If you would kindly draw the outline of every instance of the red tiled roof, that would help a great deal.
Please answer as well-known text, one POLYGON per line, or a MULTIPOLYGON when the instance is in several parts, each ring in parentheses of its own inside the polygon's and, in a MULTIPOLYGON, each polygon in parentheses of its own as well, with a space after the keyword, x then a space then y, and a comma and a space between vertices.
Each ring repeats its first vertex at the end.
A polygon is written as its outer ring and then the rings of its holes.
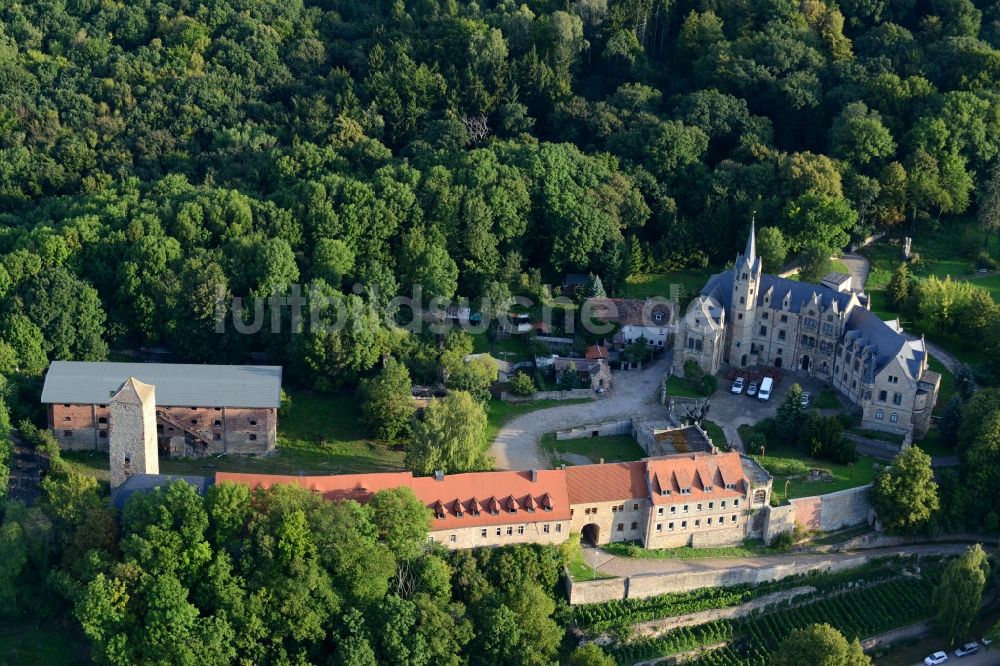
POLYGON ((228 482, 246 485, 252 489, 259 488, 268 488, 277 484, 288 484, 321 493, 325 499, 332 500, 352 499, 364 503, 380 490, 398 487, 411 487, 413 477, 411 472, 399 472, 360 474, 313 476, 273 475, 219 472, 216 476, 216 483, 228 482))
POLYGON ((654 504, 670 504, 698 499, 741 497, 745 495, 748 489, 748 483, 744 475, 739 455, 735 452, 716 454, 698 452, 690 454, 678 454, 649 459, 645 463, 652 490, 652 500, 654 504), (728 483, 732 483, 735 487, 729 490, 724 487, 728 483), (681 493, 682 488, 690 488, 690 493, 681 493), (660 494, 662 490, 670 491, 667 495, 660 494))
POLYGON ((645 463, 641 461, 634 462, 597 464, 567 467, 565 471, 570 504, 576 504, 646 498, 649 494, 647 487, 645 463))
POLYGON ((536 480, 532 482, 532 472, 497 471, 446 475, 440 480, 433 477, 415 477, 409 472, 316 476, 270 475, 231 473, 218 473, 215 481, 237 483, 254 488, 266 488, 282 483, 313 490, 329 500, 353 499, 365 503, 378 491, 398 487, 410 487, 434 514, 431 531, 461 527, 528 522, 547 522, 570 519, 570 511, 565 472, 561 470, 539 470, 535 472, 536 480), (485 494, 486 500, 477 500, 485 494))
POLYGON ((549 522, 570 519, 570 505, 564 470, 536 470, 536 480, 532 482, 532 472, 497 471, 445 475, 440 481, 433 477, 417 477, 412 479, 411 486, 417 496, 429 506, 439 500, 444 501, 445 517, 432 520, 431 531, 468 527, 533 522, 549 522), (468 502, 486 494, 488 499, 478 501, 480 508, 479 514, 475 515, 470 511, 458 516, 448 505, 448 499, 456 497, 468 502))
POLYGON ((597 345, 586 347, 585 354, 585 358, 590 360, 603 359, 608 359, 608 351, 605 347, 597 345))

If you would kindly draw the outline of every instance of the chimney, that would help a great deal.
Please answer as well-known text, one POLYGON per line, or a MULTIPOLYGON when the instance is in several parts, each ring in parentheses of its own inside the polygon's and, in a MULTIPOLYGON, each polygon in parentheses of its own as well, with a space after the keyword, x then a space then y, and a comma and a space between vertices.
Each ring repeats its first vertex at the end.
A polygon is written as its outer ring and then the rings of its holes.
POLYGON ((531 468, 530 473, 531 482, 537 482, 537 469, 531 468))
POLYGON ((597 464, 604 464, 605 461, 603 457, 601 457, 600 459, 599 457, 599 463, 597 464))
POLYGON ((435 470, 434 475, 434 479, 437 481, 443 481, 444 479, 444 472, 441 470, 435 470))

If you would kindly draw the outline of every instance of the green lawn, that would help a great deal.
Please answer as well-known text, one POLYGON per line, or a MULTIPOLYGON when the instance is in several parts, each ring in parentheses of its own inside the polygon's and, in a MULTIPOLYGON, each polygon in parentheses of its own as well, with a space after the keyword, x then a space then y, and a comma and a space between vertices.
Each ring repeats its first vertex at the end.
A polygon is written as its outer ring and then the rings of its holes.
MULTIPOLYGON (((852 465, 841 465, 807 456, 793 447, 770 442, 766 445, 764 456, 752 456, 775 477, 772 494, 781 500, 798 498, 828 493, 868 484, 873 481, 876 473, 873 465, 884 464, 869 456, 859 456, 859 460, 852 465), (832 481, 810 481, 806 476, 810 470, 816 469, 829 473, 833 477, 832 481), (788 492, 785 496, 786 480, 788 492)), ((744 425, 738 428, 742 441, 748 442, 753 433, 753 427, 744 425)))
POLYGON ((698 398, 705 397, 698 386, 684 378, 674 375, 670 375, 666 383, 666 388, 669 395, 676 397, 689 397, 698 398))
POLYGON ((722 427, 713 421, 703 420, 701 426, 709 436, 716 447, 723 451, 728 451, 730 447, 722 427))
POLYGON ((568 559, 568 565, 569 573, 572 579, 581 581, 609 579, 615 577, 599 572, 585 562, 579 542, 580 537, 577 533, 571 536, 572 541, 568 545, 570 551, 568 559))
POLYGON ((831 388, 827 386, 824 386, 815 400, 814 406, 819 409, 839 409, 843 407, 843 405, 835 391, 831 388))
POLYGON ((646 456, 644 451, 631 435, 622 435, 598 437, 590 437, 557 441, 552 433, 543 436, 541 440, 542 449, 548 453, 553 468, 561 464, 575 464, 565 457, 566 454, 584 456, 592 463, 598 463, 602 459, 606 462, 622 462, 638 460, 646 456))
POLYGON ((670 297, 670 285, 678 285, 681 291, 680 298, 682 302, 700 291, 711 275, 722 269, 708 267, 704 268, 692 268, 665 273, 633 276, 628 278, 624 291, 624 297, 642 299, 655 296, 670 297))
POLYGON ((529 349, 529 340, 527 334, 514 336, 504 339, 491 340, 487 334, 472 335, 474 353, 489 353, 496 359, 509 361, 513 363, 526 360, 532 360, 533 357, 529 349))
POLYGON ((602 550, 617 556, 645 559, 680 559, 703 558, 749 557, 779 553, 777 549, 766 547, 760 541, 748 540, 739 546, 696 548, 687 546, 667 549, 646 549, 635 543, 614 543, 602 546, 602 550))
POLYGON ((562 405, 569 405, 590 402, 590 399, 556 400, 537 400, 521 403, 515 403, 492 399, 487 406, 487 415, 488 419, 487 432, 487 440, 492 443, 495 439, 502 425, 512 418, 537 410, 562 405))
MULTIPOLYGON (((979 277, 976 271, 976 257, 982 249, 982 233, 972 220, 959 219, 943 223, 937 231, 921 230, 914 236, 913 249, 920 257, 920 262, 912 267, 913 274, 923 279, 932 275, 942 278, 946 276, 966 280, 989 291, 995 300, 1000 302, 1000 273, 979 277)), ((872 262, 866 287, 872 299, 872 309, 883 318, 895 318, 900 315, 889 310, 885 303, 884 289, 891 278, 893 272, 902 260, 902 243, 894 244, 884 240, 860 251, 872 262)), ((963 340, 952 336, 933 335, 933 341, 965 363, 978 364, 984 361, 982 351, 975 346, 976 341, 963 340)), ((903 325, 908 332, 919 334, 924 332, 919 321, 911 321, 904 318, 903 325)), ((992 241, 988 248, 993 258, 1000 259, 1000 245, 992 241)))
POLYGON ((89 657, 89 652, 84 642, 75 640, 66 630, 50 629, 21 625, 5 625, 0 628, 0 664, 32 664, 32 666, 57 666, 92 663, 89 657))

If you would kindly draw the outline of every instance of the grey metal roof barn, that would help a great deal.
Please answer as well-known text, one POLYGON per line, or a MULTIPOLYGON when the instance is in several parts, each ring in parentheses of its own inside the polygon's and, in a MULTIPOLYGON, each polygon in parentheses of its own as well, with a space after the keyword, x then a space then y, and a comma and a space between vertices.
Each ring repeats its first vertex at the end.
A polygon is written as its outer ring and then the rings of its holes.
POLYGON ((47 372, 40 402, 47 404, 105 404, 124 381, 131 377, 155 386, 156 404, 167 406, 269 408, 279 408, 282 370, 279 366, 219 365, 54 361, 47 372))

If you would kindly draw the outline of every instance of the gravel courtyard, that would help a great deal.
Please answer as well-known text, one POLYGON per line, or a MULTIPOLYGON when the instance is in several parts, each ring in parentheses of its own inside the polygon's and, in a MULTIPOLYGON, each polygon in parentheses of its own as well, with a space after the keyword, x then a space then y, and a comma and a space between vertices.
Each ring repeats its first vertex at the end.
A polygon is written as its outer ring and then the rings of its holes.
POLYGON ((539 440, 542 435, 553 431, 592 423, 636 416, 662 419, 666 417, 666 409, 658 403, 659 390, 671 366, 672 352, 668 352, 641 371, 615 371, 613 378, 613 390, 608 394, 588 403, 557 406, 533 412, 514 418, 503 426, 490 449, 498 469, 522 470, 549 467, 539 449, 539 440))

